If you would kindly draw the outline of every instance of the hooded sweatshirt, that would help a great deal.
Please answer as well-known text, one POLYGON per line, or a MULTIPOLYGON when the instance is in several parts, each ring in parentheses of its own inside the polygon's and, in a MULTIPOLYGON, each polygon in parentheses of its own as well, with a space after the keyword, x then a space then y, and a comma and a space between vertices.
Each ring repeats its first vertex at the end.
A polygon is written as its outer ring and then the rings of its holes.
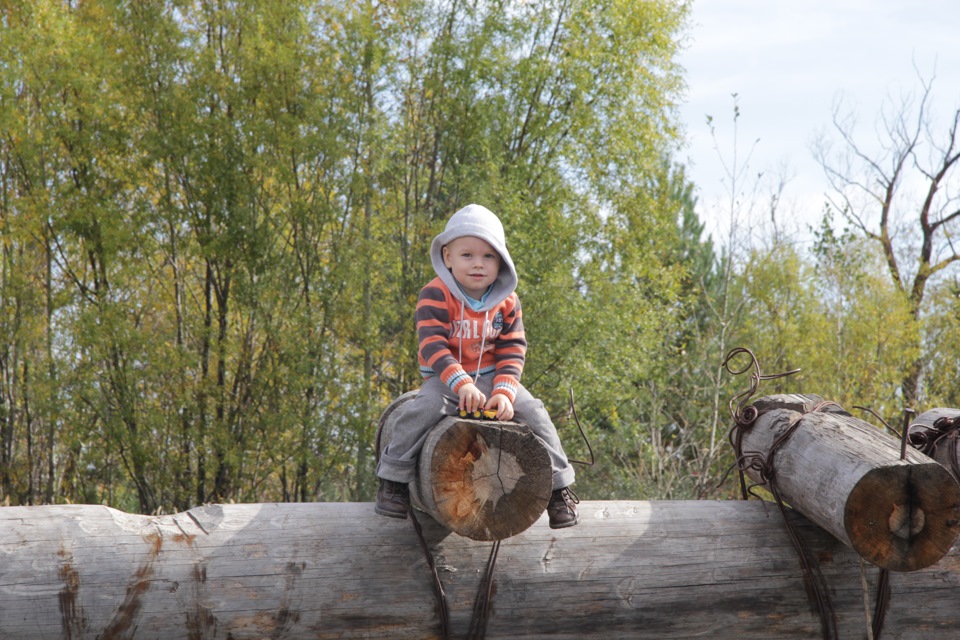
POLYGON ((437 277, 421 289, 416 312, 420 368, 424 378, 438 375, 455 394, 465 384, 474 380, 477 376, 495 372, 493 394, 502 393, 514 402, 523 367, 526 349, 520 302, 514 290, 518 281, 514 265, 507 249, 502 225, 496 215, 480 205, 472 204, 456 212, 449 220, 444 231, 433 239, 430 254, 437 277), (487 242, 500 254, 501 263, 498 275, 481 302, 469 299, 443 261, 442 248, 455 239, 464 236, 475 236, 487 242))

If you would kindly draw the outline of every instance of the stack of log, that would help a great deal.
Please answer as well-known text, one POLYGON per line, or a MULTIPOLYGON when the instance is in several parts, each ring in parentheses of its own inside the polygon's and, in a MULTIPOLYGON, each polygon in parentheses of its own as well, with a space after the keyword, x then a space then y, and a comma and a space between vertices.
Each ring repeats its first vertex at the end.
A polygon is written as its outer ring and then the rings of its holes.
MULTIPOLYGON (((161 638, 165 639, 440 638, 441 618, 428 565, 435 562, 449 607, 451 637, 463 637, 470 626, 490 544, 501 542, 486 638, 811 638, 824 632, 822 604, 815 602, 797 552, 797 536, 816 562, 830 596, 835 638, 868 638, 873 627, 871 599, 879 588, 877 567, 888 573, 893 596, 886 606, 883 633, 895 638, 934 640, 960 637, 960 548, 954 545, 960 528, 960 485, 942 465, 837 407, 812 396, 771 396, 754 402, 755 418, 738 428, 738 458, 751 482, 767 487, 783 501, 783 511, 763 501, 584 501, 579 526, 557 531, 549 529, 544 511, 550 489, 549 460, 539 441, 521 425, 449 417, 431 434, 421 456, 413 495, 425 514, 419 535, 410 522, 378 517, 369 503, 207 505, 169 516, 136 516, 93 505, 0 508, 0 638, 161 638)), ((394 406, 384 414, 378 433, 378 448, 389 441, 394 406)))

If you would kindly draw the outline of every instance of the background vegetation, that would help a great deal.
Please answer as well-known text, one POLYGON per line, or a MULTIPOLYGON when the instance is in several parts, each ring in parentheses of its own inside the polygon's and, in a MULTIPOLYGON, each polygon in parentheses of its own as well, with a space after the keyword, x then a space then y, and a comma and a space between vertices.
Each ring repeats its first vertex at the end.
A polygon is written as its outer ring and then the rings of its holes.
POLYGON ((437 1, 346 2, 338 0, 77 1, 0 1, 0 474, 0 504, 101 503, 140 513, 181 510, 206 502, 371 500, 375 486, 372 448, 377 418, 392 399, 418 385, 412 313, 418 290, 431 276, 427 247, 453 210, 480 201, 501 216, 517 263, 531 349, 523 381, 551 409, 572 458, 588 457, 568 407, 571 389, 598 462, 579 473, 578 492, 589 498, 694 498, 735 496, 736 483, 719 483, 731 462, 727 400, 747 385, 720 367, 732 347, 749 346, 767 371, 804 370, 762 390, 807 392, 895 417, 905 407, 960 406, 960 277, 954 263, 956 126, 929 127, 921 104, 913 127, 888 126, 890 158, 868 158, 836 120, 840 149, 822 147, 822 160, 839 194, 824 216, 812 251, 803 250, 778 228, 775 198, 758 207, 735 162, 730 167, 729 235, 715 246, 695 213, 694 188, 675 159, 682 140, 674 112, 685 88, 676 59, 684 38, 689 3, 669 0, 437 1))

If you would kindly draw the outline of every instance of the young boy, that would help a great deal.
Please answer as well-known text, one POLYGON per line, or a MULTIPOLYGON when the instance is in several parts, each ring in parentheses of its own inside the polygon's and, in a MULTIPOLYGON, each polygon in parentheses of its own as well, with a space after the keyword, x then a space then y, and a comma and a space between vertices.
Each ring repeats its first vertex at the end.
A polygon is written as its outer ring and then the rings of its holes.
POLYGON ((495 412, 497 420, 524 422, 545 444, 553 464, 553 491, 547 508, 551 529, 575 526, 579 520, 575 497, 568 488, 576 476, 564 452, 555 427, 542 402, 533 397, 520 383, 526 348, 520 303, 514 290, 519 279, 506 246, 503 228, 497 216, 483 206, 472 204, 454 213, 443 232, 434 238, 429 255, 437 277, 421 289, 416 311, 420 368, 425 381, 413 400, 400 407, 392 438, 381 454, 377 470, 380 481, 375 512, 389 517, 407 518, 409 507, 408 483, 415 479, 417 457, 428 433, 444 416, 453 415, 460 409, 472 412, 481 407, 495 412))

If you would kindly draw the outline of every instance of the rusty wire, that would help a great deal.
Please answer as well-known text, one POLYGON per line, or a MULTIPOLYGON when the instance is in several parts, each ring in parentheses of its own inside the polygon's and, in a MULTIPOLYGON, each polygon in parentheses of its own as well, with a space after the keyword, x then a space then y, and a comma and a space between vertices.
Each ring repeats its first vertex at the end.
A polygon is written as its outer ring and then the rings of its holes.
POLYGON ((872 631, 874 640, 880 640, 881 634, 885 620, 886 613, 890 602, 892 593, 889 569, 883 568, 879 570, 875 606, 872 622, 872 631))
POLYGON ((911 437, 911 430, 914 425, 910 424, 909 418, 915 411, 910 408, 905 408, 903 418, 904 426, 902 431, 898 431, 893 427, 881 416, 871 408, 863 406, 855 406, 852 408, 860 410, 867 411, 880 421, 886 428, 896 434, 901 443, 900 454, 900 459, 904 460, 906 456, 906 449, 911 437))
MULTIPOLYGON (((484 640, 492 605, 494 589, 494 572, 499 552, 501 541, 497 539, 492 546, 476 597, 467 636, 469 640, 484 640)), ((410 515, 431 574, 441 627, 441 640, 450 640, 450 630, 449 607, 444 589, 434 560, 413 509, 410 509, 410 515)), ((569 410, 587 447, 590 457, 589 462, 569 458, 569 463, 593 466, 595 462, 595 455, 577 414, 573 391, 571 387, 569 410)), ((379 431, 378 433, 377 450, 379 454, 379 431)))
MULTIPOLYGON (((739 347, 729 351, 722 364, 723 368, 734 376, 741 375, 752 369, 749 388, 730 399, 729 406, 734 423, 728 436, 736 455, 735 465, 738 469, 743 499, 748 499, 751 494, 759 498, 751 489, 761 484, 769 489, 784 519, 789 538, 799 557, 808 596, 815 604, 820 617, 823 640, 832 640, 838 637, 836 614, 829 593, 829 589, 817 559, 801 535, 791 512, 783 501, 776 480, 776 470, 773 463, 776 452, 789 438, 800 424, 801 418, 794 419, 785 431, 776 438, 766 456, 759 452, 744 452, 742 448, 743 433, 751 428, 759 416, 759 411, 750 401, 757 392, 762 381, 785 377, 798 373, 800 369, 769 375, 763 374, 757 357, 747 348, 739 347), (732 368, 731 360, 744 353, 750 358, 747 365, 739 369, 732 368), (761 481, 748 488, 746 484, 745 473, 749 469, 754 470, 761 481)), ((822 411, 835 402, 820 402, 809 411, 822 411)))
POLYGON ((960 478, 960 462, 958 462, 958 437, 960 437, 960 415, 951 417, 945 416, 938 418, 931 427, 913 424, 909 427, 920 426, 924 428, 909 432, 909 440, 911 445, 929 457, 935 458, 938 451, 943 447, 948 447, 950 463, 954 477, 960 478))
POLYGON ((569 458, 568 461, 572 464, 579 464, 587 466, 594 466, 595 460, 594 452, 582 426, 576 409, 574 398, 574 393, 572 388, 570 388, 569 393, 570 400, 569 405, 569 415, 572 415, 577 426, 580 434, 588 449, 590 456, 590 462, 569 458))
MULTIPOLYGON (((488 558, 484 573, 478 588, 467 636, 468 640, 484 640, 490 614, 492 610, 492 602, 494 590, 494 572, 499 552, 501 541, 497 539, 493 544, 488 558)), ((409 514, 416 532, 431 574, 441 628, 440 640, 451 640, 450 624, 449 607, 443 585, 438 572, 435 561, 424 536, 422 528, 412 508, 409 514)))
MULTIPOLYGON (((758 360, 751 350, 743 347, 739 347, 728 352, 721 366, 733 376, 741 375, 752 369, 750 376, 750 387, 731 398, 728 403, 734 424, 728 434, 728 439, 733 447, 736 457, 734 465, 738 468, 742 496, 745 500, 752 492, 752 486, 747 488, 744 473, 747 469, 755 469, 765 482, 767 477, 772 477, 772 453, 770 463, 758 452, 751 452, 745 456, 742 450, 742 433, 751 427, 758 416, 758 410, 749 402, 758 390, 762 381, 785 377, 798 373, 801 369, 797 369, 782 373, 767 375, 763 374, 758 360), (736 369, 732 368, 732 361, 741 354, 747 355, 749 359, 744 368, 736 369)), ((779 446, 793 430, 793 426, 774 446, 779 446)), ((726 473, 720 484, 725 481, 726 473)))
POLYGON ((798 373, 801 369, 796 369, 782 373, 766 375, 762 374, 758 360, 751 350, 743 347, 739 347, 729 351, 721 366, 730 374, 735 376, 742 375, 753 367, 754 371, 750 376, 751 385, 748 389, 732 397, 729 403, 732 416, 737 424, 751 424, 758 417, 756 408, 748 404, 753 395, 757 392, 762 381, 786 377, 798 373), (749 362, 741 369, 731 369, 731 361, 740 354, 745 354, 749 356, 749 362), (739 400, 736 409, 733 403, 739 400))
POLYGON ((433 584, 434 594, 437 601, 438 616, 440 620, 441 628, 441 640, 450 640, 450 631, 449 608, 446 598, 446 595, 432 554, 425 539, 422 528, 415 514, 415 509, 409 508, 409 514, 416 532, 433 580, 433 584))
POLYGON ((487 625, 490 616, 493 593, 493 576, 501 542, 498 540, 493 543, 483 577, 480 583, 475 601, 467 638, 471 640, 483 640, 485 637, 487 625))
MULTIPOLYGON (((910 408, 905 408, 903 414, 903 429, 899 431, 893 427, 881 416, 871 408, 863 406, 855 406, 852 408, 868 412, 880 421, 887 429, 896 434, 900 442, 900 460, 905 460, 907 445, 911 445, 932 457, 941 438, 929 438, 927 430, 913 432, 912 428, 916 425, 910 423, 910 417, 915 411, 910 408)), ((892 596, 889 570, 881 567, 878 574, 877 589, 871 628, 872 636, 875 640, 879 640, 892 596)), ((954 455, 952 462, 957 472, 957 463, 954 455)), ((930 431, 938 432, 937 422, 930 431)))
MULTIPOLYGON (((475 601, 467 637, 471 640, 483 640, 492 608, 492 602, 494 590, 494 572, 499 552, 501 541, 497 540, 493 543, 475 601)), ((590 455, 590 462, 573 459, 568 459, 571 464, 580 464, 592 467, 595 463, 595 456, 590 442, 581 424, 576 408, 573 388, 569 392, 570 399, 569 406, 569 413, 573 418, 590 455)))

